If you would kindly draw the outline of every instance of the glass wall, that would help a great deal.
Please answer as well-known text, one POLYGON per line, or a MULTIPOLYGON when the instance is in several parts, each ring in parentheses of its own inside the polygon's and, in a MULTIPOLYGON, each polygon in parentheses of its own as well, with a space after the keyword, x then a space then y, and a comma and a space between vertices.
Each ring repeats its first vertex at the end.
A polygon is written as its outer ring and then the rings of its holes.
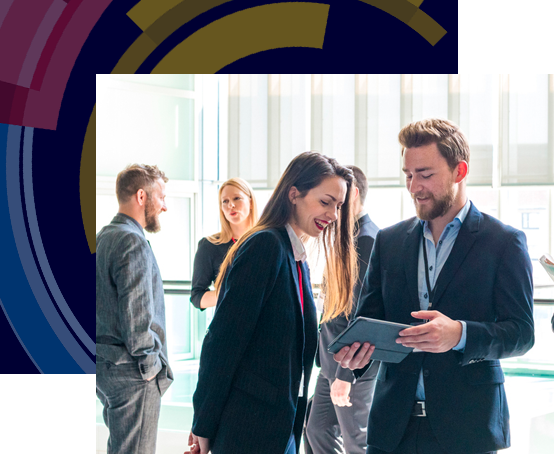
MULTIPOLYGON (((109 223, 119 209, 115 193, 115 179, 118 173, 130 163, 156 164, 170 178, 166 186, 166 200, 167 212, 161 214, 160 219, 162 229, 158 234, 144 233, 152 247, 164 281, 175 281, 184 285, 192 279, 192 264, 201 217, 197 215, 200 190, 198 165, 201 141, 198 132, 201 126, 202 102, 202 82, 195 80, 195 75, 97 75, 96 140, 96 232, 109 223)), ((166 294, 167 333, 170 361, 194 358, 196 343, 193 329, 198 323, 198 314, 192 312, 188 294, 166 294)))
MULTIPOLYGON (((128 75, 121 81, 121 76, 97 75, 97 156, 96 174, 102 176, 115 176, 128 164, 133 162, 148 163, 154 159, 159 167, 165 171, 167 176, 173 180, 194 180, 194 172, 195 152, 194 148, 195 134, 194 108, 195 100, 195 91, 171 88, 155 84, 164 82, 162 74, 147 84, 143 75, 128 75)), ((167 75, 173 80, 171 85, 176 86, 178 76, 167 75)), ((187 77, 183 81, 183 87, 189 86, 187 77)))

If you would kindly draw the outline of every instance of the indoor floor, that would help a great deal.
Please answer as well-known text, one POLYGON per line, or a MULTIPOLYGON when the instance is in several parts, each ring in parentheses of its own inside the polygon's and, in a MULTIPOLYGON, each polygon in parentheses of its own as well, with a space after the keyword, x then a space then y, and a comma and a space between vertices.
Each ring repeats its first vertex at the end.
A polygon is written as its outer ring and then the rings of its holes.
MULTIPOLYGON (((512 447, 501 452, 508 454, 551 454, 554 443, 554 377, 514 376, 507 375, 505 384, 510 410, 512 447)), ((196 386, 198 361, 182 361, 174 368, 175 381, 163 397, 160 417, 157 454, 182 454, 186 445, 192 419, 192 395, 196 386)), ((98 399, 96 404, 97 442, 97 454, 105 454, 108 433, 102 419, 102 407, 98 399)), ((315 378, 311 382, 312 394, 315 386, 315 378)))

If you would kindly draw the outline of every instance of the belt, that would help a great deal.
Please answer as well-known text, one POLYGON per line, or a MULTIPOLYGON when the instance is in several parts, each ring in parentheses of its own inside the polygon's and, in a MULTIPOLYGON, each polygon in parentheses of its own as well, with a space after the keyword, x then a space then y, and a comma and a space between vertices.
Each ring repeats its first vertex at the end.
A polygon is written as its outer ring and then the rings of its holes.
POLYGON ((427 415, 425 407, 425 401, 416 401, 413 407, 412 411, 411 416, 422 417, 426 417, 427 415))

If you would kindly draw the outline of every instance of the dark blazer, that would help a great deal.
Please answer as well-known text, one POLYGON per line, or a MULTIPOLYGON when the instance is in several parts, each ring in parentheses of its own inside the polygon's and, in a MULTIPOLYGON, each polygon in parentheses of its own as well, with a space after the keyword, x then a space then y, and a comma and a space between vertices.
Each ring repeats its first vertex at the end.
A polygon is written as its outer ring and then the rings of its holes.
POLYGON ((253 235, 240 247, 224 280, 214 317, 204 340, 200 361, 198 384, 193 397, 194 413, 192 433, 211 439, 213 454, 253 453, 284 454, 292 430, 299 445, 305 413, 309 380, 317 342, 317 321, 307 264, 302 265, 302 281, 304 304, 304 315, 301 308, 297 269, 292 247, 286 228, 264 230, 253 235), (303 397, 298 398, 302 369, 304 373, 303 397))
POLYGON ((206 238, 202 238, 199 242, 194 261, 192 281, 191 296, 190 301, 197 309, 206 310, 200 307, 200 303, 202 298, 212 284, 216 279, 222 263, 230 248, 234 244, 232 240, 226 243, 216 245, 212 243, 206 238))
MULTIPOLYGON (((464 320, 467 324, 467 340, 464 352, 450 351, 441 354, 425 353, 412 353, 399 364, 381 363, 368 425, 368 444, 389 452, 397 447, 405 431, 414 402, 419 373, 423 369, 427 413, 433 431, 441 445, 449 452, 462 454, 497 450, 510 446, 509 415, 503 383, 505 378, 498 359, 522 355, 532 347, 534 342, 532 269, 524 234, 479 211, 472 204, 451 252, 436 282, 435 309, 455 320, 464 320)), ((418 295, 418 255, 422 234, 422 224, 418 219, 412 218, 381 231, 377 234, 356 315, 409 324, 414 321, 409 312, 420 310, 418 295)))
MULTIPOLYGON (((340 367, 334 359, 332 354, 328 352, 327 347, 348 325, 350 320, 345 316, 339 316, 321 325, 320 330, 320 334, 316 356, 316 363, 321 369, 323 376, 330 380, 336 378, 353 383, 354 377, 352 370, 340 367)), ((356 221, 354 234, 359 267, 358 278, 355 285, 353 295, 353 306, 350 318, 356 313, 358 299, 364 278, 368 267, 369 259, 373 245, 375 236, 379 229, 371 220, 368 214, 366 214, 356 221)), ((364 374, 363 379, 368 379, 375 376, 379 365, 376 363, 372 366, 372 370, 364 374)))

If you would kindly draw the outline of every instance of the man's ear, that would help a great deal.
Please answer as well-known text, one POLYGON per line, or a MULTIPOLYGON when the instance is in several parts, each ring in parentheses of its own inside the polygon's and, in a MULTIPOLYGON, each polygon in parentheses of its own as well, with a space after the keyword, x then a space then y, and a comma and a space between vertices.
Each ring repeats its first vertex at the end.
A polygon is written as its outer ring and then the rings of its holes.
POLYGON ((298 197, 299 193, 298 189, 294 186, 292 186, 289 191, 289 200, 290 200, 292 204, 296 204, 296 198, 298 197))
POLYGON ((461 161, 457 164, 456 169, 456 177, 455 181, 456 183, 460 183, 463 179, 467 177, 468 171, 468 163, 465 161, 461 161))
POLYGON ((145 191, 143 189, 139 189, 135 195, 138 205, 141 206, 145 205, 147 199, 147 195, 145 191))

